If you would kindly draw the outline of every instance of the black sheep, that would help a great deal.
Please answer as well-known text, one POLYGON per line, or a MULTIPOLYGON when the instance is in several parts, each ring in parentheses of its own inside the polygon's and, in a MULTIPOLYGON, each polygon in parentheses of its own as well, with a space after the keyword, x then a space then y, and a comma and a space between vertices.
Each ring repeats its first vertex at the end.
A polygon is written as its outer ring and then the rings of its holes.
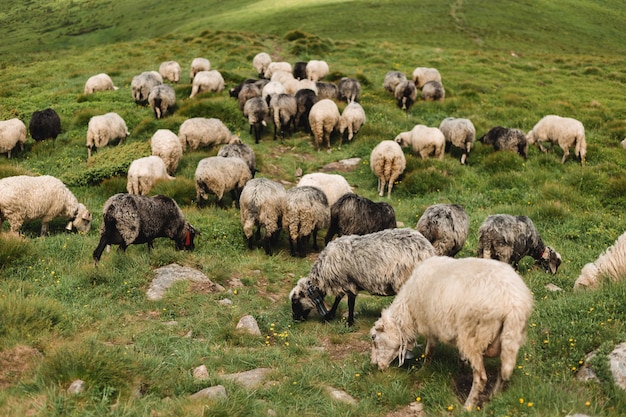
POLYGON ((50 138, 55 139, 61 132, 61 121, 59 115, 51 107, 43 110, 34 112, 30 120, 29 127, 30 133, 34 140, 41 141, 50 138))

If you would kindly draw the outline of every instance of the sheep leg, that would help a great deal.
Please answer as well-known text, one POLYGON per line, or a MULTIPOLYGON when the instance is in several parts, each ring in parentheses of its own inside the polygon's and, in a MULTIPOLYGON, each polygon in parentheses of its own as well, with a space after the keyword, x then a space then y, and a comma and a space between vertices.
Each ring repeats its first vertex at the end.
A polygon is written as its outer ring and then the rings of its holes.
POLYGON ((104 250, 108 243, 105 235, 101 236, 100 241, 97 247, 94 251, 92 255, 96 265, 98 263, 104 250))
POLYGON ((349 293, 347 294, 348 298, 348 317, 347 322, 348 326, 352 326, 354 323, 354 311, 356 296, 356 294, 349 293))
POLYGON ((41 233, 40 231, 40 236, 45 236, 48 234, 48 230, 49 226, 47 222, 43 221, 42 220, 41 233))
POLYGON ((561 161, 562 165, 568 159, 569 155, 569 149, 567 148, 562 148, 564 152, 564 154, 561 161))
POLYGON ((317 234, 318 230, 317 227, 313 229, 312 234, 312 241, 313 239, 312 248, 316 251, 320 250, 317 244, 317 234))
POLYGON ((324 319, 328 321, 333 319, 335 317, 336 311, 340 302, 343 297, 343 295, 340 295, 336 296, 335 300, 331 308, 328 312, 324 318, 324 319))
POLYGON ((487 377, 483 362, 483 358, 481 354, 476 354, 468 358, 472 367, 473 373, 473 381, 471 389, 467 399, 464 405, 465 409, 471 410, 475 408, 478 404, 479 397, 486 385, 487 377))
POLYGON ((264 238, 263 246, 265 251, 268 256, 272 256, 272 251, 270 243, 271 234, 266 231, 268 230, 266 230, 264 238))
POLYGON ((537 143, 539 148, 542 151, 540 152, 546 153, 547 151, 547 149, 541 144, 542 143, 538 141, 537 143))
POLYGON ((292 257, 296 257, 296 244, 293 239, 290 238, 289 240, 290 246, 290 254, 292 257))

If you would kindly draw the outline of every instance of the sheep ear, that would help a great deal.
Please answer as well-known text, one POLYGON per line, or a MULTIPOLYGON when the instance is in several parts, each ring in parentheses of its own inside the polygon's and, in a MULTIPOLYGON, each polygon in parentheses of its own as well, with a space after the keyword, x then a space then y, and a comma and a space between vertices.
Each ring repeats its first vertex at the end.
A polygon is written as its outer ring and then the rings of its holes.
POLYGON ((85 212, 82 217, 83 220, 86 220, 91 221, 92 220, 92 216, 90 212, 85 212))
POLYGON ((549 247, 545 247, 544 251, 543 251, 541 256, 543 260, 548 260, 550 256, 550 249, 549 247))

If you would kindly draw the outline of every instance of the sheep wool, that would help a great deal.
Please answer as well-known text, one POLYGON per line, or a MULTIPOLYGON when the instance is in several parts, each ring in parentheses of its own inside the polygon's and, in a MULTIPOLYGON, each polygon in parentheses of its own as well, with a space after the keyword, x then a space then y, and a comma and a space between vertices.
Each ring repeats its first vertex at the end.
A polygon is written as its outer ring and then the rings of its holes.
POLYGON ((329 71, 329 67, 327 62, 322 60, 310 60, 306 66, 306 75, 307 79, 316 82, 328 75, 329 71))
POLYGON ((398 83, 394 91, 394 96, 396 99, 397 106, 402 110, 409 111, 415 102, 417 98, 417 88, 414 82, 409 80, 405 80, 398 83))
POLYGON ((243 114, 248 120, 250 127, 249 133, 254 135, 255 139, 255 143, 259 143, 262 136, 263 127, 267 125, 266 120, 269 114, 269 107, 266 101, 261 97, 255 97, 246 101, 243 110, 243 114))
POLYGON ((340 115, 337 104, 332 100, 328 99, 324 99, 315 103, 312 107, 309 114, 309 124, 313 135, 316 148, 319 152, 321 144, 325 143, 327 148, 330 149, 330 137, 332 133, 339 125, 340 115))
POLYGON ((239 203, 239 196, 246 183, 252 178, 252 176, 247 164, 240 158, 230 158, 219 156, 215 156, 202 159, 199 162, 194 176, 196 185, 196 200, 199 206, 203 200, 208 200, 210 194, 216 195, 216 202, 219 206, 223 206, 222 199, 225 193, 230 191, 233 201, 237 206, 239 203))
POLYGON ((585 289, 594 289, 600 286, 605 278, 611 281, 616 282, 623 280, 626 276, 626 232, 615 241, 613 245, 606 249, 594 262, 585 264, 574 284, 574 290, 585 289))
POLYGON ((495 126, 488 131, 485 135, 478 139, 482 143, 486 145, 493 145, 495 151, 506 150, 516 152, 525 159, 527 159, 528 151, 528 144, 525 133, 521 129, 507 128, 500 126, 495 126))
POLYGON ((547 152, 547 150, 542 144, 542 142, 548 142, 553 145, 556 143, 564 152, 561 163, 565 163, 569 156, 569 148, 573 147, 576 155, 584 166, 586 159, 586 147, 585 130, 583 124, 579 121, 575 119, 553 115, 548 115, 540 120, 527 135, 528 144, 532 145, 536 143, 542 152, 547 152))
POLYGON ((338 148, 341 148, 342 140, 343 142, 344 133, 346 133, 348 141, 351 141, 353 138, 359 131, 366 122, 366 116, 363 108, 358 102, 350 102, 344 109, 340 117, 339 128, 340 135, 338 148))
POLYGON ((454 257, 462 248, 466 240, 469 233, 469 219, 463 207, 457 204, 436 204, 428 207, 423 213, 419 219, 415 228, 425 236, 433 245, 438 255, 454 257))
POLYGON ((181 71, 181 67, 179 63, 175 61, 165 61, 160 64, 159 71, 160 75, 165 79, 173 83, 178 83, 180 79, 181 71))
POLYGON ((348 103, 356 101, 358 102, 360 98, 361 92, 361 86, 358 80, 348 77, 344 77, 339 80, 337 84, 338 88, 338 95, 339 99, 347 102, 348 103))
POLYGON ((118 114, 114 112, 110 112, 103 115, 93 116, 90 120, 88 125, 86 145, 88 149, 88 158, 91 157, 92 148, 97 148, 105 146, 111 141, 118 139, 120 144, 129 135, 129 131, 123 118, 118 114))
POLYGON ((119 89, 114 84, 110 76, 105 73, 102 73, 89 77, 85 84, 84 89, 84 94, 91 94, 100 91, 107 91, 111 90, 113 91, 119 89))
POLYGON ((431 81, 435 81, 441 83, 442 80, 439 72, 436 68, 420 67, 416 67, 412 73, 412 80, 418 88, 422 88, 425 84, 431 81))
POLYGON ((55 139, 61 132, 61 121, 57 112, 51 108, 47 108, 43 110, 33 112, 29 124, 29 132, 35 141, 41 141, 50 138, 55 139))
POLYGON ((304 247, 304 243, 311 235, 313 242, 312 246, 315 251, 318 251, 317 238, 317 234, 319 230, 327 228, 330 220, 330 210, 326 196, 323 191, 316 187, 310 186, 303 186, 290 188, 286 194, 283 211, 283 227, 289 235, 290 249, 291 256, 296 256, 305 257, 306 253, 304 247))
POLYGON ((281 93, 279 94, 274 94, 271 98, 269 104, 270 114, 271 112, 274 124, 274 140, 276 140, 278 131, 279 132, 283 140, 287 131, 289 135, 291 132, 290 128, 296 129, 295 122, 297 108, 297 104, 295 96, 288 94, 281 93))
POLYGON ((445 98, 445 90, 442 83, 438 81, 430 81, 423 85, 422 90, 422 98, 427 101, 436 101, 443 102, 445 98))
POLYGON ((175 90, 170 85, 163 84, 155 86, 151 89, 148 97, 148 101, 157 119, 160 119, 165 116, 168 112, 172 112, 176 102, 175 90))
POLYGON ((138 104, 143 105, 147 104, 149 95, 152 88, 163 83, 162 75, 155 71, 146 71, 134 77, 131 82, 131 90, 134 101, 138 104))
POLYGON ((190 68, 190 82, 194 82, 193 81, 198 72, 203 71, 211 71, 211 64, 209 60, 201 57, 197 57, 192 60, 190 68))
POLYGON ((160 180, 169 180, 174 179, 168 173, 165 162, 158 156, 153 155, 151 156, 137 159, 132 162, 128 170, 127 179, 127 189, 128 193, 138 195, 144 195, 148 194, 156 183, 160 180))
POLYGON ((169 129, 158 129, 151 138, 151 149, 152 155, 160 157, 166 165, 167 171, 170 175, 174 174, 182 157, 183 151, 182 145, 177 135, 169 129))
POLYGON ((407 80, 406 76, 403 72, 397 71, 388 71, 384 78, 383 84, 383 88, 389 92, 394 93, 398 84, 402 82, 407 80))
POLYGON ((449 117, 442 120, 439 126, 439 129, 443 134, 447 143, 461 149, 463 153, 460 160, 461 164, 465 164, 468 156, 474 143, 476 135, 476 130, 471 120, 464 118, 457 118, 449 117))
POLYGON ((341 174, 332 174, 317 172, 307 174, 301 177, 297 184, 298 187, 309 186, 317 187, 323 191, 327 198, 329 206, 331 206, 343 195, 347 193, 352 193, 352 188, 346 179, 341 174))
POLYGON ((464 406, 470 410, 475 408, 487 384, 487 376, 482 357, 500 357, 500 370, 491 395, 500 393, 509 381, 515 366, 518 352, 526 337, 526 328, 533 306, 532 294, 520 276, 507 264, 494 260, 471 258, 432 257, 418 264, 389 307, 385 309, 370 331, 372 343, 371 362, 381 370, 386 370, 394 358, 398 357, 400 366, 404 363, 406 351, 414 348, 418 334, 426 339, 424 357, 431 358, 435 344, 439 341, 457 347, 461 358, 470 362, 473 372, 472 386, 464 406))
POLYGON ((281 61, 275 61, 269 63, 264 73, 264 78, 268 79, 272 79, 272 76, 275 72, 282 71, 293 74, 292 66, 289 62, 281 61))
POLYGON ((257 171, 256 166, 256 156, 253 149, 248 145, 242 142, 233 143, 224 145, 218 150, 217 156, 228 157, 236 157, 242 159, 247 165, 250 170, 251 176, 253 179, 257 171))
POLYGON ((413 153, 420 156, 423 159, 428 159, 431 155, 441 160, 444 160, 445 144, 445 137, 439 128, 431 127, 419 124, 414 126, 411 131, 402 132, 396 136, 395 141, 402 147, 411 147, 413 153))
POLYGON ((265 52, 260 52, 253 57, 252 65, 257 72, 258 76, 260 77, 264 76, 266 70, 269 65, 272 61, 272 60, 269 54, 265 52))
POLYGON ((27 132, 26 125, 19 118, 14 118, 0 122, 0 154, 6 153, 9 159, 14 148, 19 147, 22 152, 24 147, 23 145, 26 140, 27 132))
POLYGON ((179 140, 184 150, 188 145, 192 152, 201 146, 208 147, 215 146, 223 144, 236 143, 241 141, 238 136, 234 135, 222 121, 216 118, 212 118, 194 117, 186 120, 180 125, 178 135, 179 140))
POLYGON ((205 92, 221 92, 225 87, 225 82, 220 72, 216 70, 212 70, 208 71, 200 71, 194 76, 192 84, 192 90, 189 98, 193 98, 198 94, 205 92))
POLYGON ((329 99, 338 100, 338 88, 336 84, 329 82, 318 81, 315 84, 316 89, 312 91, 317 91, 317 95, 318 99, 329 99))
POLYGON ((244 111, 243 110, 246 102, 250 99, 257 97, 262 96, 262 92, 265 87, 261 88, 255 83, 247 83, 242 85, 237 97, 240 110, 244 111))
POLYGON ((370 157, 370 165, 371 171, 375 174, 378 179, 378 184, 377 189, 379 196, 383 196, 386 187, 387 189, 387 198, 389 198, 395 182, 405 170, 406 166, 406 158, 399 143, 389 140, 382 140, 372 151, 370 157))

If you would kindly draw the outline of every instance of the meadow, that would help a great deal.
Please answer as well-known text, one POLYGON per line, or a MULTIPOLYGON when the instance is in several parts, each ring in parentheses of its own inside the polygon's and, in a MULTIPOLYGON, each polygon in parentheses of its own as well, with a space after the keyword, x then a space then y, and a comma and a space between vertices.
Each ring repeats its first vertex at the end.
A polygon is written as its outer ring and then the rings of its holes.
MULTIPOLYGON (((62 179, 95 216, 89 234, 65 233, 63 219, 52 222, 50 236, 39 237, 40 221, 24 224, 22 239, 0 233, 0 416, 266 416, 271 409, 279 416, 384 416, 418 400, 428 415, 553 416, 582 413, 594 416, 623 416, 626 409, 626 393, 612 382, 605 355, 626 339, 626 283, 607 284, 595 291, 573 292, 573 284, 584 264, 591 262, 625 231, 626 153, 619 143, 626 137, 626 33, 622 29, 626 7, 622 1, 407 1, 198 1, 74 0, 12 2, 0 13, 0 120, 18 117, 27 124, 33 111, 52 106, 61 116, 63 132, 55 141, 27 141, 25 150, 8 159, 0 154, 0 176, 50 174, 62 179), (536 298, 527 336, 508 390, 470 413, 461 408, 471 380, 471 368, 460 361, 456 349, 440 345, 429 365, 420 360, 423 346, 416 347, 417 362, 381 373, 370 364, 369 328, 392 299, 359 294, 352 328, 340 319, 325 324, 316 314, 304 322, 293 322, 287 292, 308 272, 317 255, 292 259, 286 235, 282 234, 276 255, 269 257, 260 249, 249 250, 242 234, 239 213, 226 196, 227 209, 196 205, 193 175, 199 159, 217 154, 217 148, 186 152, 173 181, 158 184, 151 193, 174 197, 191 223, 200 231, 194 252, 176 252, 173 242, 161 238, 150 253, 144 245, 105 254, 96 269, 91 254, 97 245, 102 206, 109 196, 126 190, 125 172, 132 160, 150 154, 149 139, 157 129, 177 129, 189 117, 217 117, 255 149, 260 176, 296 185, 296 171, 316 172, 329 163, 358 156, 362 161, 353 171, 341 172, 359 195, 393 204, 399 223, 412 228, 425 208, 438 202, 463 204, 470 218, 470 235, 458 257, 475 256, 478 228, 488 214, 503 213, 531 216, 545 243, 560 252, 564 262, 555 276, 535 268, 531 258, 523 259, 518 270, 536 298), (228 88, 256 75, 250 61, 261 51, 290 62, 323 59, 330 64, 329 82, 347 76, 360 80, 367 123, 353 141, 330 151, 316 151, 308 134, 300 132, 275 142, 268 127, 261 143, 255 144, 236 102, 226 91, 188 98, 192 88, 186 72, 193 57, 204 56, 223 74, 228 88), (476 142, 465 167, 459 163, 460 154, 453 149, 443 160, 421 160, 407 152, 407 168, 389 199, 376 195, 376 179, 369 169, 369 154, 376 144, 420 123, 435 127, 448 116, 471 118, 479 137, 496 124, 528 130, 547 113, 576 118, 586 126, 587 165, 574 158, 561 165, 562 150, 556 148, 546 154, 531 146, 527 160, 476 142), (177 60, 183 68, 175 113, 161 120, 131 100, 130 81, 142 71, 155 70, 165 60, 177 60), (444 103, 418 101, 408 113, 402 112, 381 85, 386 71, 397 70, 410 74, 416 66, 437 67, 447 92, 444 103), (148 301, 145 292, 156 268, 175 262, 201 271, 227 291, 214 294, 187 282, 178 284, 160 301, 148 301), (123 144, 99 149, 88 162, 85 138, 89 117, 111 111, 119 112, 132 132, 123 144), (272 368, 270 383, 249 390, 219 376, 263 367, 272 368), (81 93, 88 76, 106 71, 120 89, 86 96, 81 93), (190 399, 190 394, 217 384, 225 385, 229 399, 208 401, 190 399), (590 362, 600 381, 582 382, 575 378, 588 353, 600 353, 590 362), (246 313, 255 316, 263 337, 254 337, 234 329, 246 313), (346 404, 329 398, 327 386, 348 392, 358 403, 346 404), (86 381, 86 392, 72 396, 65 391, 75 378, 86 381), (192 370, 203 364, 209 369, 209 380, 194 380, 192 370), (218 303, 225 297, 233 301, 229 308, 218 303)), ((487 362, 492 377, 499 361, 487 362)))

